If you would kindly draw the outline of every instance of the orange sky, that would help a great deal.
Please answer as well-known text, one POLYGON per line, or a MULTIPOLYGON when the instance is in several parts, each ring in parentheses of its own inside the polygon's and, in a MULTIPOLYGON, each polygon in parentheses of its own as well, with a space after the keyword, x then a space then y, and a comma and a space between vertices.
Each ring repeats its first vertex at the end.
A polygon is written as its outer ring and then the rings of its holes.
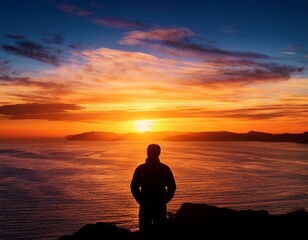
POLYGON ((0 139, 27 137, 58 137, 92 131, 124 133, 135 131, 230 131, 240 133, 251 131, 258 131, 274 133, 301 133, 308 130, 308 45, 306 1, 282 2, 277 12, 277 4, 270 1, 266 3, 242 1, 235 3, 228 1, 175 1, 130 1, 97 1, 37 1, 36 5, 25 1, 0 1, 0 139))
POLYGON ((73 52, 69 62, 58 67, 51 67, 27 73, 27 77, 16 77, 13 81, 1 83, 0 93, 1 97, 0 116, 0 138, 19 136, 62 136, 89 131, 108 131, 122 133, 136 131, 135 121, 143 119, 152 120, 148 131, 218 131, 223 130, 237 132, 246 132, 251 130, 275 133, 291 132, 300 133, 308 130, 308 113, 307 109, 308 95, 308 78, 295 75, 287 78, 271 76, 260 77, 251 75, 237 76, 233 79, 227 79, 225 74, 220 73, 222 65, 226 67, 228 62, 218 62, 192 61, 189 57, 180 59, 164 57, 160 58, 148 53, 101 48, 79 52, 73 52))

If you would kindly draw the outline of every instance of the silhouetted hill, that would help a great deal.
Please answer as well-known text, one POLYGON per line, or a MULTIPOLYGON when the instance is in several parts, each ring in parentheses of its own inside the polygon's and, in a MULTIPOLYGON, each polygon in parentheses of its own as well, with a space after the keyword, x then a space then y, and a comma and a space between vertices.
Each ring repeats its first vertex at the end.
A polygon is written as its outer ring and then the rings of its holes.
POLYGON ((120 140, 128 141, 133 140, 133 141, 144 140, 163 140, 167 137, 169 137, 179 133, 175 132, 146 132, 142 133, 132 132, 131 133, 127 133, 122 135, 119 139, 120 140))
POLYGON ((165 140, 174 141, 252 141, 275 142, 289 142, 308 143, 308 132, 300 134, 292 134, 288 133, 280 134, 262 133, 262 132, 251 131, 247 133, 236 133, 223 131, 221 132, 206 132, 192 133, 170 136, 172 137, 165 138, 165 140))
POLYGON ((133 141, 152 140, 162 140, 165 138, 178 134, 177 132, 143 132, 145 133, 132 132, 123 134, 119 134, 111 132, 87 132, 79 134, 66 136, 66 139, 71 140, 81 140, 86 141, 90 140, 103 141, 133 141))
POLYGON ((74 135, 70 135, 66 137, 66 139, 71 140, 79 140, 96 141, 112 141, 116 140, 122 136, 123 135, 115 133, 109 132, 96 132, 92 131, 94 132, 87 132, 74 135))
POLYGON ((301 133, 297 134, 287 133, 279 134, 275 134, 252 131, 245 133, 237 133, 225 131, 217 131, 213 132, 159 132, 131 133, 121 134, 106 132, 88 132, 74 135, 70 135, 65 138, 71 140, 85 140, 108 141, 125 141, 148 140, 154 140, 177 141, 251 141, 274 142, 285 142, 308 143, 308 132, 301 133))
MULTIPOLYGON (((229 208, 221 208, 205 204, 201 204, 183 203, 178 211, 168 219, 165 235, 165 238, 154 236, 149 239, 188 239, 192 240, 197 239, 308 239, 308 212, 302 209, 289 213, 278 215, 271 215, 265 210, 258 211, 248 210, 237 211, 229 208)), ((124 240, 133 240, 141 239, 139 231, 132 232, 126 229, 120 228, 112 224, 100 222, 94 224, 87 224, 79 230, 71 235, 62 236, 57 240, 95 240, 102 239, 107 240, 111 239, 124 240)))

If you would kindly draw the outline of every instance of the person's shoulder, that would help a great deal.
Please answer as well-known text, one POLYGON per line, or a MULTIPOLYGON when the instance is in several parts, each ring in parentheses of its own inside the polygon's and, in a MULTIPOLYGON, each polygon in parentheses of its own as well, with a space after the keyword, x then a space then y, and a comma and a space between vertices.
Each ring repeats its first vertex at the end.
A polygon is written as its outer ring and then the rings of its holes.
POLYGON ((136 170, 138 170, 144 168, 146 165, 146 163, 141 163, 143 164, 139 164, 136 168, 136 170))
POLYGON ((167 164, 160 162, 161 166, 167 170, 171 170, 169 166, 167 164))

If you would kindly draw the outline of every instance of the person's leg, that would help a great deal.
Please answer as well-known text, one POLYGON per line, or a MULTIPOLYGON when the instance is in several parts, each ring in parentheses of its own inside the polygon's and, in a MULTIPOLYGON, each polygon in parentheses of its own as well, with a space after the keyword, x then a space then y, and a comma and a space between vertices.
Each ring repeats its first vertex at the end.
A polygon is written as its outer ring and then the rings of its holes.
POLYGON ((142 235, 145 236, 151 235, 152 229, 152 212, 150 208, 145 206, 141 206, 140 204, 139 213, 139 229, 142 235))
POLYGON ((167 213, 167 209, 166 205, 162 205, 164 206, 157 206, 157 207, 154 212, 153 219, 153 228, 154 232, 162 237, 163 237, 164 233, 165 233, 165 229, 167 213))

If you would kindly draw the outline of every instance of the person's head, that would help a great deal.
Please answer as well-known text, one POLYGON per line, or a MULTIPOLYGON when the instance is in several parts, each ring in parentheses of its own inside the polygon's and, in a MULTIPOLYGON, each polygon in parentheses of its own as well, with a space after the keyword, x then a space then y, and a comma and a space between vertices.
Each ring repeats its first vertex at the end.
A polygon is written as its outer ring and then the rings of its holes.
POLYGON ((147 149, 147 153, 148 157, 158 157, 160 155, 161 149, 159 145, 155 144, 150 144, 147 149))

